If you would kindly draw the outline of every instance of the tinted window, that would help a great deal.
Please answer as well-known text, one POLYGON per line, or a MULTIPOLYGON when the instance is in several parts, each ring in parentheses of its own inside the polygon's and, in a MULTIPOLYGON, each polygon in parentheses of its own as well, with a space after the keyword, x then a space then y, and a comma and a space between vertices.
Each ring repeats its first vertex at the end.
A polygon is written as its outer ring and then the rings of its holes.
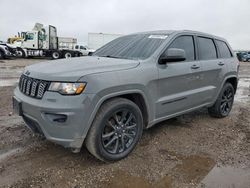
POLYGON ((212 39, 202 37, 198 37, 198 49, 199 59, 202 60, 216 59, 217 57, 216 49, 214 43, 212 39))
POLYGON ((112 41, 100 48, 95 52, 94 52, 93 56, 99 56, 112 58, 133 59, 145 59, 151 56, 157 49, 166 39, 168 36, 164 34, 133 34, 134 35, 129 35, 121 37, 118 38, 112 41))
POLYGON ((220 57, 223 58, 228 58, 232 57, 232 55, 226 43, 225 42, 216 40, 217 45, 220 53, 220 57))
POLYGON ((33 40, 34 38, 34 34, 32 33, 28 33, 26 36, 26 40, 33 40))
POLYGON ((194 46, 193 37, 191 36, 183 36, 176 38, 173 42, 169 47, 170 48, 176 48, 183 49, 185 51, 186 55, 186 61, 191 61, 195 59, 194 50, 194 46))
POLYGON ((85 50, 86 50, 86 48, 82 46, 80 46, 80 49, 85 50))
POLYGON ((77 45, 76 44, 75 49, 79 49, 79 46, 77 45))

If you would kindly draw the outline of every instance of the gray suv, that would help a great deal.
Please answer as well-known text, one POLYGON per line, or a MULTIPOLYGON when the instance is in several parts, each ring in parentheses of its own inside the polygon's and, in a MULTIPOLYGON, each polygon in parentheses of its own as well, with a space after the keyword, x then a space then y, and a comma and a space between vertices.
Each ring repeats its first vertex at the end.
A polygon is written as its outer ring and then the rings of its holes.
POLYGON ((26 67, 20 78, 19 84, 14 93, 13 101, 14 111, 19 114, 33 131, 43 134, 49 140, 72 149, 73 152, 79 152, 83 144, 97 158, 104 161, 112 161, 119 160, 127 156, 135 147, 142 135, 143 130, 152 126, 159 122, 203 107, 207 107, 210 115, 219 118, 227 117, 232 107, 237 86, 238 78, 239 62, 225 39, 204 33, 191 31, 155 31, 132 34, 118 38, 98 49, 92 56, 58 60, 52 62, 36 64, 26 67))

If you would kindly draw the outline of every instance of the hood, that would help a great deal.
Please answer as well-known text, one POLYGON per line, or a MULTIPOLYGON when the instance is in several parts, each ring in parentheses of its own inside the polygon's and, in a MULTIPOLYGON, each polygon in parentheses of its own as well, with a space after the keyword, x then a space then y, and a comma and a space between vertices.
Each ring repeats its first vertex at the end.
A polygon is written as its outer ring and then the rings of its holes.
POLYGON ((70 81, 74 82, 78 80, 82 77, 86 75, 99 73, 112 71, 116 71, 134 68, 139 65, 139 61, 133 60, 120 59, 112 58, 101 57, 91 56, 83 56, 85 57, 56 60, 42 63, 40 63, 31 65, 25 68, 24 73, 25 74, 33 78, 44 80, 53 81, 70 81))

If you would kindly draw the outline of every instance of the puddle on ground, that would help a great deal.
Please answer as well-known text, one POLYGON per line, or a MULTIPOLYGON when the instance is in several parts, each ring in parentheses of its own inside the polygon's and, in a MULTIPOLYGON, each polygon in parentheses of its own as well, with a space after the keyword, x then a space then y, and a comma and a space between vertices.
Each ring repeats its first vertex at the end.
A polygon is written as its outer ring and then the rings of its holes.
POLYGON ((137 188, 171 188, 172 181, 171 177, 167 176, 164 177, 155 183, 153 184, 149 183, 146 179, 142 177, 129 175, 129 174, 121 170, 118 170, 114 172, 114 174, 108 183, 101 187, 112 188, 118 188, 116 187, 123 188, 132 188, 130 187, 137 188))
POLYGON ((125 188, 135 187, 138 188, 151 188, 151 186, 147 181, 147 180, 142 177, 138 177, 130 175, 127 173, 121 170, 118 170, 114 172, 114 174, 108 183, 103 187, 110 188, 118 188, 116 187, 125 188))
POLYGON ((235 101, 238 102, 247 102, 250 98, 250 79, 248 78, 240 78, 238 85, 237 91, 235 97, 235 101))
POLYGON ((178 175, 181 180, 185 183, 199 183, 210 171, 214 166, 215 164, 214 160, 208 157, 204 157, 196 155, 191 155, 193 156, 183 157, 183 158, 180 164, 177 164, 175 168, 173 170, 174 173, 178 175))
POLYGON ((0 162, 6 158, 15 154, 21 150, 20 148, 16 148, 14 149, 8 150, 4 149, 0 150, 0 162))
POLYGON ((114 174, 105 187, 114 188, 118 187, 127 188, 131 187, 142 188, 171 188, 173 184, 179 185, 180 183, 189 184, 191 183, 196 184, 200 183, 207 175, 214 166, 215 162, 211 158, 207 157, 199 156, 194 155, 186 157, 179 155, 178 154, 178 158, 181 162, 175 166, 169 173, 168 175, 164 176, 157 181, 153 183, 151 183, 143 177, 138 177, 130 175, 128 173, 121 170, 115 171, 114 174))
POLYGON ((13 86, 17 85, 19 79, 15 78, 10 78, 12 79, 1 79, 0 82, 0 87, 13 86))
POLYGON ((250 169, 238 168, 236 168, 228 166, 221 167, 219 166, 215 166, 209 173, 202 181, 200 185, 201 188, 217 188, 215 187, 222 188, 249 188, 250 186, 250 169))
POLYGON ((180 163, 173 168, 170 173, 157 181, 153 183, 151 183, 143 177, 130 175, 126 172, 119 170, 115 171, 107 183, 102 187, 113 188, 119 187, 124 188, 128 188, 132 187, 141 188, 170 188, 173 186, 175 187, 179 185, 196 185, 200 188, 250 188, 250 169, 236 168, 228 166, 222 166, 215 165, 215 161, 209 157, 203 156, 193 155, 191 156, 179 156, 178 159, 180 159, 180 163))

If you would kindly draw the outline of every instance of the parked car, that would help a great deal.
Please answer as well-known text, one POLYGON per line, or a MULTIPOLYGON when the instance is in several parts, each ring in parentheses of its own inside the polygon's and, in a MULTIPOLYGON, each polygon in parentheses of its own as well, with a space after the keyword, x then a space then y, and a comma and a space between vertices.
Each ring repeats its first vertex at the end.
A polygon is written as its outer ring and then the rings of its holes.
POLYGON ((250 52, 246 52, 243 56, 243 61, 248 62, 250 62, 250 52))
POLYGON ((141 138, 143 130, 167 119, 172 118, 203 107, 208 108, 209 114, 214 117, 221 118, 228 116, 233 105, 238 79, 239 63, 231 48, 225 39, 204 33, 192 31, 158 31, 132 34, 118 38, 105 45, 89 56, 36 64, 26 67, 14 92, 13 104, 15 112, 22 116, 27 125, 34 131, 44 135, 49 140, 69 148, 75 152, 79 152, 84 143, 88 150, 97 158, 104 161, 115 161, 126 157, 135 147, 141 138))
POLYGON ((76 50, 80 52, 82 56, 85 56, 90 55, 96 50, 88 48, 86 45, 77 44, 74 46, 74 50, 76 50))
POLYGON ((3 59, 8 58, 14 56, 15 56, 16 50, 16 48, 11 46, 12 45, 9 45, 1 41, 0 44, 0 59, 3 59))

